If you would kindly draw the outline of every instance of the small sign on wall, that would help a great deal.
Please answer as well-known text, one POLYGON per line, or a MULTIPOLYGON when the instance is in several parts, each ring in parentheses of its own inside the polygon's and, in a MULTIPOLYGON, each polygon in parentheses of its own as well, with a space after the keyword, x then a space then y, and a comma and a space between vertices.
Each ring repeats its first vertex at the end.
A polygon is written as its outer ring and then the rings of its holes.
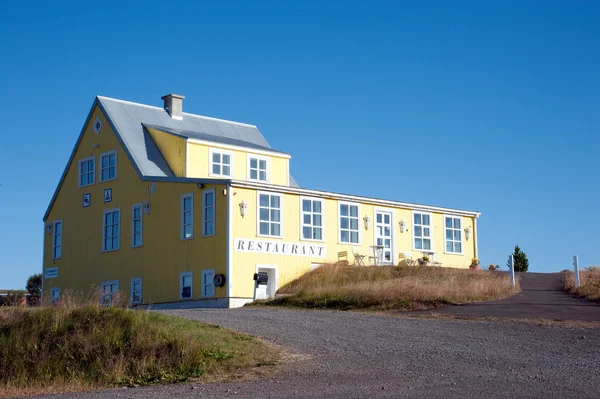
POLYGON ((104 201, 105 203, 113 201, 112 200, 112 189, 110 188, 104 190, 104 201))
POLYGON ((44 277, 45 279, 56 278, 58 277, 58 267, 55 267, 51 268, 45 268, 44 273, 44 277))
POLYGON ((89 207, 91 203, 91 194, 89 193, 85 193, 87 194, 83 194, 82 205, 85 209, 85 207, 89 207))

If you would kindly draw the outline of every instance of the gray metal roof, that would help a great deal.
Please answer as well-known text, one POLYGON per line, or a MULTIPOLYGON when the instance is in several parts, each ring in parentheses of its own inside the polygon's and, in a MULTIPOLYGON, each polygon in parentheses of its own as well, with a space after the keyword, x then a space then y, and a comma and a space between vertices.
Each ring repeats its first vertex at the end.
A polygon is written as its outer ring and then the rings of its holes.
POLYGON ((246 141, 227 137, 222 137, 204 133, 163 127, 144 123, 145 127, 157 130, 182 137, 230 145, 252 149, 277 153, 284 155, 290 155, 287 153, 275 150, 267 146, 260 145, 246 141))

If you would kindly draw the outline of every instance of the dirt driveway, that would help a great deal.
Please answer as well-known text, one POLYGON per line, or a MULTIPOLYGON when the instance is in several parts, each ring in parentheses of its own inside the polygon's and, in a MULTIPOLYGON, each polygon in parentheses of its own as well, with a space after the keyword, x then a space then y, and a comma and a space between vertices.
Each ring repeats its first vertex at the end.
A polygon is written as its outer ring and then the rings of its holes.
POLYGON ((447 314, 468 317, 534 318, 544 318, 568 320, 600 321, 600 305, 583 299, 573 297, 562 290, 562 273, 517 273, 521 286, 521 292, 515 296, 502 300, 455 306, 420 312, 424 314, 447 314))

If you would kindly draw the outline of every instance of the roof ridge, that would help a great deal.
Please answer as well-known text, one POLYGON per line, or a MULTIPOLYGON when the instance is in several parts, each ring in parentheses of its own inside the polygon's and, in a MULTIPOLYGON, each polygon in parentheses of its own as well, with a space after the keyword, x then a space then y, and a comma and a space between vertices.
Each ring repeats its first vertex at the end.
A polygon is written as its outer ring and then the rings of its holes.
MULTIPOLYGON (((257 128, 256 125, 240 122, 223 119, 217 118, 201 115, 191 113, 183 112, 181 113, 183 114, 194 117, 222 122, 239 125, 257 128)), ((108 97, 98 95, 97 97, 100 99, 108 100, 117 102, 139 106, 154 109, 160 110, 164 110, 163 108, 140 103, 108 97)))

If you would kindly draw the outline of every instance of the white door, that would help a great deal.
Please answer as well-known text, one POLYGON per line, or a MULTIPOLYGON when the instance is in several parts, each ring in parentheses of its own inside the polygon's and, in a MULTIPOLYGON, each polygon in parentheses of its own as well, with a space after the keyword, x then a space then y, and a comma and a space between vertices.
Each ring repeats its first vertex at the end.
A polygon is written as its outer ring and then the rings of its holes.
POLYGON ((266 285, 258 285, 256 288, 256 299, 266 299, 274 296, 277 289, 277 285, 275 269, 271 268, 262 268, 258 267, 257 272, 265 272, 268 276, 268 280, 266 285))
POLYGON ((375 229, 376 239, 376 245, 384 247, 378 264, 393 264, 392 247, 392 216, 390 212, 376 211, 375 229))

